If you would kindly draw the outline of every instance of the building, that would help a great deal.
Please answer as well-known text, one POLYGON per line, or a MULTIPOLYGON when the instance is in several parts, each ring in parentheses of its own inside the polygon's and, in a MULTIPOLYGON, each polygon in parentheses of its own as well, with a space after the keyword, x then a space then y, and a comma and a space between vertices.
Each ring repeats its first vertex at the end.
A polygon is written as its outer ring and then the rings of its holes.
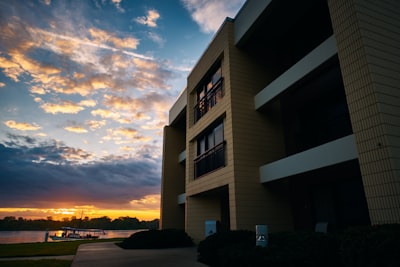
POLYGON ((395 0, 304 0, 248 0, 233 20, 227 18, 188 77, 187 86, 170 110, 169 125, 164 128, 163 171, 162 175, 161 228, 183 228, 197 241, 206 237, 205 222, 211 220, 218 221, 220 230, 233 229, 255 229, 256 224, 267 224, 271 231, 315 229, 317 223, 327 223, 329 231, 341 230, 349 226, 400 222, 400 3, 395 0))

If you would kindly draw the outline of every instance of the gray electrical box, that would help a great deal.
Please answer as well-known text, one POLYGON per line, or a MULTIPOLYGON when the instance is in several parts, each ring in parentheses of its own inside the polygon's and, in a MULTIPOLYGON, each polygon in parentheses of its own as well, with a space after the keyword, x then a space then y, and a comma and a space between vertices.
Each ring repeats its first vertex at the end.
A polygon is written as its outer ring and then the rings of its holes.
POLYGON ((206 237, 213 234, 217 232, 217 221, 215 220, 209 220, 205 221, 205 235, 206 237))

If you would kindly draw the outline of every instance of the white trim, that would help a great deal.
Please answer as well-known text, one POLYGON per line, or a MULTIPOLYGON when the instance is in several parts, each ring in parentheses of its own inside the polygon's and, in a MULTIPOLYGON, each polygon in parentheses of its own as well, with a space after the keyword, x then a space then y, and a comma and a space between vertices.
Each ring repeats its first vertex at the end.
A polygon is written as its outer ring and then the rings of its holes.
POLYGON ((336 42, 333 35, 326 40, 316 48, 295 64, 285 72, 273 81, 256 95, 254 98, 255 108, 257 110, 277 96, 286 90, 295 83, 317 68, 337 53, 336 42))
POLYGON ((183 193, 177 196, 177 203, 180 204, 185 204, 186 200, 186 195, 187 194, 183 193))
POLYGON ((235 45, 238 45, 243 39, 250 29, 261 15, 264 10, 268 7, 272 0, 258 0, 254 1, 246 1, 242 7, 237 14, 235 18, 234 37, 235 45))
POLYGON ((181 93, 180 95, 169 111, 169 125, 170 125, 175 121, 178 116, 184 109, 187 105, 187 89, 184 89, 181 93))
POLYGON ((180 163, 186 160, 186 150, 182 151, 178 156, 178 162, 180 163))
POLYGON ((282 178, 310 171, 355 159, 357 159, 358 155, 354 135, 350 135, 345 137, 344 137, 322 145, 308 150, 262 166, 260 168, 260 182, 263 183, 273 181, 282 178))

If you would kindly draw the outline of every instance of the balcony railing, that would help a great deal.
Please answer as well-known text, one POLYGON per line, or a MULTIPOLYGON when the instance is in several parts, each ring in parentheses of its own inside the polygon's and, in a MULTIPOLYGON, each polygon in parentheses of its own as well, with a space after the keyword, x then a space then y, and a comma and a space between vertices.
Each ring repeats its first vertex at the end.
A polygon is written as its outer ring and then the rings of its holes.
POLYGON ((221 77, 215 84, 207 93, 204 97, 200 99, 194 108, 194 122, 196 122, 203 116, 214 106, 222 99, 223 95, 223 78, 221 77))
POLYGON ((225 166, 225 142, 223 142, 208 150, 194 159, 194 177, 197 178, 205 174, 217 169, 225 166))

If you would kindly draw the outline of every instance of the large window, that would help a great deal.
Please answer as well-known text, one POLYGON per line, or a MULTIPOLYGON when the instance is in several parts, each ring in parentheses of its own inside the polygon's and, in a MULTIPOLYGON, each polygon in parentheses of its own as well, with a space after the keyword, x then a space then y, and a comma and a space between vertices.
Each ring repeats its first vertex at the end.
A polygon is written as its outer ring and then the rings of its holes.
POLYGON ((194 122, 198 121, 204 115, 223 98, 223 81, 221 67, 219 66, 210 76, 206 78, 205 82, 201 83, 199 87, 196 92, 196 100, 197 104, 195 105, 194 112, 194 122))
POLYGON ((199 177, 207 173, 217 169, 225 166, 225 147, 223 127, 223 122, 214 127, 208 131, 197 139, 197 156, 194 161, 194 167, 195 169, 194 174, 195 178, 199 177))
POLYGON ((287 92, 282 96, 281 101, 283 112, 287 155, 292 155, 343 137, 352 134, 352 127, 340 70, 338 63, 328 67, 315 75, 311 76, 310 80, 306 80, 293 90, 287 92))

